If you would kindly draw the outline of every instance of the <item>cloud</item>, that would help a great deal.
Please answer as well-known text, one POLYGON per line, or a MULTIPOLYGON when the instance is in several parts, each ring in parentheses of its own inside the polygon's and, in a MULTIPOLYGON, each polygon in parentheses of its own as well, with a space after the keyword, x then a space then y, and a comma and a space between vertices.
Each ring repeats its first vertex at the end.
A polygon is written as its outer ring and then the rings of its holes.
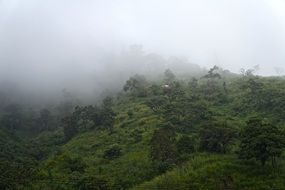
MULTIPOLYGON (((200 1, 192 0, 121 0, 108 0, 104 1, 94 0, 51 0, 47 1, 41 0, 0 0, 0 80, 12 79, 26 85, 35 86, 56 86, 60 88, 68 83, 75 83, 80 79, 88 80, 109 75, 106 73, 99 73, 106 67, 107 61, 103 57, 126 50, 131 44, 143 44, 144 50, 148 53, 154 52, 160 54, 166 58, 170 56, 180 56, 187 57, 192 62, 208 67, 217 64, 225 68, 238 72, 241 67, 249 68, 255 65, 260 65, 260 74, 267 75, 275 74, 274 67, 285 67, 285 15, 282 7, 285 7, 284 1, 280 0, 267 1, 263 0, 241 0, 237 1, 219 0, 215 1, 207 0, 200 1)), ((120 62, 122 68, 124 63, 120 62)))

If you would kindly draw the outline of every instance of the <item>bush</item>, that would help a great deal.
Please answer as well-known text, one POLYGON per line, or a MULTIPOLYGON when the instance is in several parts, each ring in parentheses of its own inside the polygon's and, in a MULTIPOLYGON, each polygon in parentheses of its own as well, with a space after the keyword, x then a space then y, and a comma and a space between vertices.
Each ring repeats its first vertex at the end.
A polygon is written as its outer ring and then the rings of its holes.
POLYGON ((134 143, 139 143, 142 139, 142 131, 136 129, 136 130, 133 131, 130 136, 134 139, 134 143))
POLYGON ((200 136, 200 150, 204 151, 220 153, 226 153, 230 144, 233 143, 233 142, 237 135, 237 131, 235 129, 222 125, 213 123, 206 126, 201 129, 199 134, 200 136))
POLYGON ((121 148, 117 145, 115 145, 105 151, 103 157, 106 159, 114 159, 120 157, 122 153, 121 152, 121 148))
POLYGON ((82 173, 84 172, 87 165, 86 164, 81 157, 75 156, 70 156, 69 154, 65 154, 63 155, 62 155, 61 159, 63 159, 63 162, 61 167, 63 168, 61 169, 67 169, 70 173, 77 172, 82 173))
POLYGON ((190 136, 183 135, 178 141, 176 147, 177 145, 177 149, 179 153, 180 154, 189 154, 194 152, 194 143, 192 139, 193 138, 188 137, 190 136))

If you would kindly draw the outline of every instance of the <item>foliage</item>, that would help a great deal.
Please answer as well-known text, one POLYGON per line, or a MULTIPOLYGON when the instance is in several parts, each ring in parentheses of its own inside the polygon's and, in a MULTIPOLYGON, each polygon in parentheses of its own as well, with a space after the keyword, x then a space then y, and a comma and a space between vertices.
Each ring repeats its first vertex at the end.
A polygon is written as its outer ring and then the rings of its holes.
POLYGON ((78 132, 77 125, 76 127, 76 122, 75 118, 74 118, 71 116, 67 116, 62 120, 63 124, 64 133, 66 141, 67 141, 74 137, 78 132))
POLYGON ((64 157, 64 161, 62 165, 63 170, 64 169, 66 169, 70 170, 71 173, 76 171, 77 172, 81 172, 83 173, 85 169, 86 165, 83 161, 81 157, 72 157, 68 155, 63 155, 64 157))
POLYGON ((33 170, 33 166, 29 166, 28 164, 22 164, 14 162, 0 160, 0 185, 1 189, 20 189, 24 187, 25 185, 29 183, 29 181, 35 177, 35 171, 33 170))
POLYGON ((150 144, 150 154, 151 158, 154 162, 158 162, 161 171, 163 172, 177 162, 177 152, 175 144, 175 139, 176 135, 174 130, 172 126, 168 124, 168 125, 163 126, 159 129, 155 131, 151 139, 150 144))
POLYGON ((115 115, 116 115, 112 108, 113 104, 113 102, 112 98, 108 97, 106 97, 103 101, 102 105, 100 107, 96 106, 75 107, 75 111, 70 114, 71 115, 65 116, 62 120, 62 121, 65 137, 67 141, 76 136, 79 132, 83 132, 96 128, 104 127, 111 131, 113 127, 115 119, 115 115))
POLYGON ((210 69, 206 75, 205 74, 204 78, 215 79, 216 78, 221 79, 221 75, 218 73, 219 67, 215 65, 214 67, 210 69))
POLYGON ((132 77, 130 77, 130 79, 126 81, 126 83, 123 88, 125 92, 126 91, 129 91, 136 95, 140 97, 145 97, 146 95, 146 90, 145 88, 147 84, 147 82, 144 76, 140 75, 135 75, 132 77))
POLYGON ((122 155, 121 148, 117 145, 113 145, 113 146, 105 151, 103 157, 106 159, 113 159, 117 158, 122 155))
POLYGON ((240 158, 250 159, 253 158, 261 162, 263 167, 267 161, 271 159, 273 168, 276 166, 276 158, 280 157, 282 152, 282 148, 284 148, 284 135, 280 129, 273 125, 269 123, 264 123, 259 117, 255 117, 249 119, 246 126, 241 133, 241 137, 240 150, 239 154, 240 158))
POLYGON ((219 124, 215 123, 211 123, 206 126, 202 128, 201 129, 199 133, 200 139, 200 148, 202 151, 206 151, 220 153, 226 153, 227 149, 229 146, 233 141, 237 134, 235 130, 229 127, 219 124))
POLYGON ((112 108, 113 104, 113 102, 112 98, 108 97, 106 97, 103 101, 102 109, 101 114, 102 124, 106 127, 111 131, 113 127, 115 120, 115 115, 116 115, 112 108))
POLYGON ((129 135, 134 138, 134 142, 137 143, 141 142, 142 138, 142 131, 141 131, 137 129, 133 131, 133 132, 129 135))
POLYGON ((177 141, 177 149, 180 155, 181 154, 189 154, 194 152, 195 150, 195 143, 191 137, 184 135, 177 141))

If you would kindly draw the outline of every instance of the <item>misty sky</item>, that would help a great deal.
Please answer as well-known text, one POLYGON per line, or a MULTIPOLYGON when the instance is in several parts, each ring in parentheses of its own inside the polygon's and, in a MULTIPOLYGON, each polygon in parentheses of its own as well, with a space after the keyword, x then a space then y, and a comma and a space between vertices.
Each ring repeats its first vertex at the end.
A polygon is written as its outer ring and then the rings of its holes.
POLYGON ((276 74, 274 67, 285 67, 285 0, 99 0, 0 0, 0 79, 15 78, 28 81, 40 81, 44 84, 57 85, 56 80, 66 80, 80 72, 88 75, 104 66, 98 57, 102 54, 121 51, 133 44, 142 44, 146 53, 155 52, 165 57, 172 56, 187 57, 191 62, 207 67, 217 64, 238 73, 240 68, 250 68, 256 65, 260 65, 259 74, 269 75, 276 74))

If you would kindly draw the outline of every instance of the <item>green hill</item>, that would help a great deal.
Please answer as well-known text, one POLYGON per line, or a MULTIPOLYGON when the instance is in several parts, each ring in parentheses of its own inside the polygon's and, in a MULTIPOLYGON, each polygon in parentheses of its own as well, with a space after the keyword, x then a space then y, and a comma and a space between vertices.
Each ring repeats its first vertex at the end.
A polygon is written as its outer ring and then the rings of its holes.
MULTIPOLYGON (((260 77, 249 74, 243 76, 233 75, 215 67, 202 77, 197 79, 191 77, 180 79, 170 71, 165 72, 165 78, 158 81, 149 81, 142 76, 136 75, 127 81, 122 92, 113 97, 107 97, 100 103, 87 106, 77 106, 70 113, 54 116, 52 124, 46 123, 48 117, 40 117, 37 124, 45 127, 39 132, 28 137, 14 129, 5 128, 0 129, 2 157, 1 169, 3 173, 9 168, 11 175, 17 174, 17 167, 12 166, 19 164, 28 168, 15 178, 11 179, 1 175, 1 184, 8 184, 6 189, 98 189, 102 190, 115 189, 230 189, 252 190, 271 189, 285 189, 285 171, 283 151, 285 143, 284 133, 285 83, 284 79, 260 77), (57 127, 46 127, 55 123, 57 127), (11 167, 4 167, 8 162, 11 167), (23 175, 27 177, 20 180, 23 175)), ((6 113, 7 117, 11 117, 11 113, 6 113)), ((24 127, 30 126, 30 120, 24 127)))

